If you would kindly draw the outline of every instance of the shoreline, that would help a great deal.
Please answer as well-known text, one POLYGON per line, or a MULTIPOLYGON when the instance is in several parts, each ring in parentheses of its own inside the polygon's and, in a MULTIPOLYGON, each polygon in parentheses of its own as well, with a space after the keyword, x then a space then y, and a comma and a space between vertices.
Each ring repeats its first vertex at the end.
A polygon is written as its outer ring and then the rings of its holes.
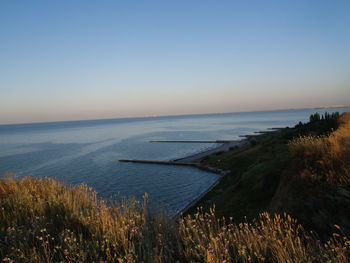
POLYGON ((230 150, 230 148, 235 147, 241 147, 249 143, 246 139, 240 139, 242 140, 231 142, 225 142, 221 143, 217 146, 211 149, 205 150, 201 152, 197 153, 184 157, 172 160, 175 162, 190 163, 198 163, 205 157, 214 154, 218 152, 225 152, 230 150))
MULTIPOLYGON (((230 170, 224 170, 219 168, 205 165, 200 162, 204 159, 202 158, 208 157, 214 155, 218 153, 224 153, 229 151, 235 148, 239 148, 250 145, 249 138, 252 137, 258 136, 263 134, 263 132, 259 132, 259 134, 250 135, 246 135, 238 136, 243 139, 235 140, 217 140, 216 143, 217 145, 211 148, 183 157, 166 161, 142 160, 123 159, 119 159, 119 162, 145 163, 149 164, 166 165, 174 165, 191 166, 198 169, 218 175, 218 177, 206 190, 201 193, 181 209, 174 212, 173 218, 178 218, 184 214, 188 211, 194 206, 206 195, 211 191, 220 183, 223 178, 231 172, 230 170)), ((149 141, 152 142, 194 142, 192 141, 149 141)), ((271 131, 268 133, 272 133, 276 131, 271 131)))
POLYGON ((232 171, 223 170, 218 168, 204 165, 200 163, 202 159, 206 157, 214 154, 220 152, 226 152, 235 147, 242 147, 250 144, 247 139, 243 139, 234 142, 226 142, 222 143, 214 148, 210 149, 194 154, 181 158, 173 160, 174 163, 178 162, 185 163, 196 163, 196 167, 202 170, 214 173, 220 175, 217 179, 208 189, 203 192, 183 208, 174 214, 174 218, 178 218, 184 214, 196 204, 208 193, 214 189, 221 181, 224 177, 232 171))

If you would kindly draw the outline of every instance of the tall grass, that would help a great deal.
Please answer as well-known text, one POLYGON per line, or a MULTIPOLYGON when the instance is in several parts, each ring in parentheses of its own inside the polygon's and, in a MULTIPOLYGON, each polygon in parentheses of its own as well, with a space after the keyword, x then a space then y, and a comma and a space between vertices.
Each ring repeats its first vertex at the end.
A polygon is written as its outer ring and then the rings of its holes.
POLYGON ((17 180, 10 176, 0 181, 1 210, 0 215, 1 228, 0 235, 2 245, 1 252, 2 258, 19 262, 97 262, 101 261, 118 262, 162 262, 159 257, 167 253, 161 252, 166 243, 159 242, 159 234, 164 232, 170 235, 176 232, 169 229, 173 226, 170 222, 163 224, 164 216, 158 216, 151 222, 149 218, 146 205, 133 200, 124 201, 107 206, 105 201, 98 199, 94 190, 86 185, 71 187, 62 184, 51 178, 35 178, 27 177, 17 180))
POLYGON ((344 235, 336 234, 326 243, 320 242, 316 235, 303 229, 294 219, 287 215, 271 215, 264 213, 254 222, 237 224, 231 219, 217 218, 213 209, 208 213, 199 212, 193 215, 174 220, 163 214, 149 214, 147 208, 147 197, 143 203, 132 200, 107 205, 105 201, 99 199, 93 189, 85 185, 74 187, 64 185, 54 179, 25 177, 20 179, 9 176, 0 180, 0 254, 2 262, 145 262, 213 262, 217 263, 242 262, 349 262, 350 241, 344 235))
POLYGON ((326 137, 326 135, 320 136, 304 136, 295 139, 288 144, 291 152, 294 157, 302 159, 304 163, 305 170, 303 171, 303 175, 314 180, 319 180, 334 185, 350 185, 350 113, 343 113, 339 119, 339 128, 326 137))

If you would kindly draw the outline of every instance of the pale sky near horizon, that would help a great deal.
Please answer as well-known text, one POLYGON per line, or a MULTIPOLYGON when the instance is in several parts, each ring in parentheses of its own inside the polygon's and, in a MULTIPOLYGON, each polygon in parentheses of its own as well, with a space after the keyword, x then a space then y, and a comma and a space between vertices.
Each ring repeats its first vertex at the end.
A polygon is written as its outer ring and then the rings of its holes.
POLYGON ((31 1, 1 0, 0 5, 0 124, 69 120, 224 112, 264 110, 332 105, 350 105, 350 1, 297 0, 289 1, 124 1, 31 1))

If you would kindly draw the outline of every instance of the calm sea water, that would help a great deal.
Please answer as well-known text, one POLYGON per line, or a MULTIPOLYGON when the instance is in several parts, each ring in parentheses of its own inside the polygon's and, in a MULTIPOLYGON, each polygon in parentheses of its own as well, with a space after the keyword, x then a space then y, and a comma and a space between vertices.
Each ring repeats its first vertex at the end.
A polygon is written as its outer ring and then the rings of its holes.
MULTIPOLYGON (((140 199, 146 191, 151 197, 153 204, 166 206, 173 211, 181 210, 199 195, 207 189, 218 179, 218 175, 193 168, 169 166, 126 163, 121 163, 116 160, 123 158, 133 159, 170 160, 196 153, 215 146, 215 144, 157 143, 149 143, 148 140, 199 140, 238 139, 240 135, 251 134, 255 131, 265 130, 271 127, 293 126, 300 121, 306 122, 309 115, 315 112, 324 113, 326 110, 286 110, 280 111, 220 114, 166 117, 101 120, 47 123, 34 124, 0 125, 0 176, 10 171, 20 176, 30 175, 35 176, 55 177, 66 183, 73 184, 85 183, 95 188, 103 198, 121 198, 127 196, 133 196, 140 199)), ((333 112, 350 111, 348 108, 326 111, 333 112)))

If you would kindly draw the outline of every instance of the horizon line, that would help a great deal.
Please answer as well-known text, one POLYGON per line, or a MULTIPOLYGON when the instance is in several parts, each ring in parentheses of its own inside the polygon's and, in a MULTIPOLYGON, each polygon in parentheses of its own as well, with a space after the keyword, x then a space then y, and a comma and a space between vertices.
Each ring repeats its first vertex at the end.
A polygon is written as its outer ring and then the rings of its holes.
POLYGON ((350 108, 350 106, 342 105, 335 105, 333 106, 325 106, 311 107, 289 108, 285 108, 266 110, 237 111, 229 112, 219 112, 197 113, 180 114, 160 115, 149 115, 145 116, 123 117, 109 118, 87 119, 68 120, 46 121, 33 122, 13 123, 0 123, 0 126, 15 125, 25 125, 36 124, 53 123, 76 122, 100 121, 115 120, 132 119, 136 119, 159 118, 169 117, 194 116, 205 115, 226 114, 241 113, 264 112, 274 111, 293 110, 318 109, 329 109, 346 108, 350 108))

